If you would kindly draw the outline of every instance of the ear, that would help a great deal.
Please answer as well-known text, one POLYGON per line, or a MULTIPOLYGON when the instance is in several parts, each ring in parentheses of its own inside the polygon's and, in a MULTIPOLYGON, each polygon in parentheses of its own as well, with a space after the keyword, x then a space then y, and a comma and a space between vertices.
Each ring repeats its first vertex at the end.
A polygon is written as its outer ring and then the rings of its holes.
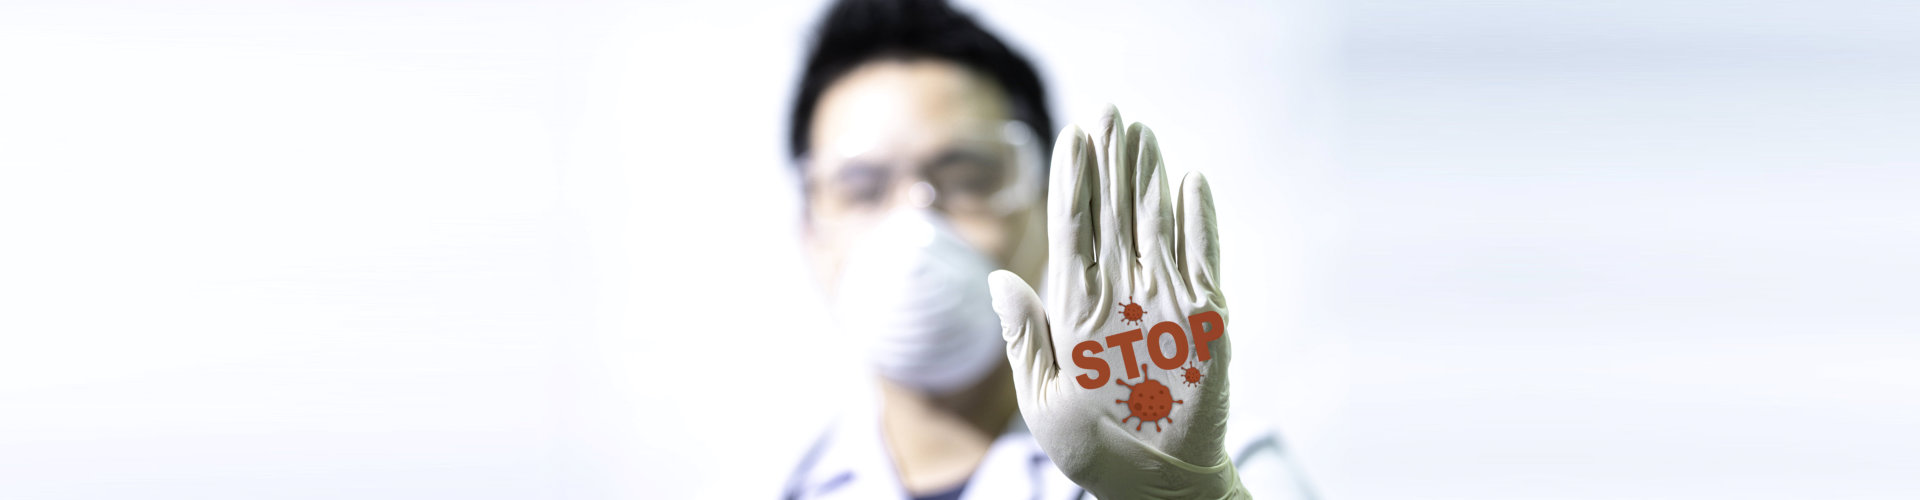
POLYGON ((813 275, 815 284, 824 292, 830 295, 837 289, 837 283, 839 264, 836 260, 838 253, 831 240, 819 232, 810 221, 811 217, 804 214, 797 234, 803 258, 813 275))
POLYGON ((827 239, 821 234, 812 206, 813 189, 807 175, 810 166, 807 155, 794 160, 793 168, 788 169, 790 183, 798 194, 794 199, 796 205, 794 227, 803 259, 807 264, 815 278, 815 284, 825 291, 830 292, 834 287, 835 263, 830 262, 830 256, 834 255, 833 249, 829 248, 827 239))
POLYGON ((810 238, 814 227, 811 206, 811 201, 814 189, 808 173, 811 168, 810 154, 804 153, 792 160, 790 168, 786 169, 789 184, 798 195, 795 199, 798 208, 795 212, 799 217, 796 226, 799 230, 802 238, 810 238))

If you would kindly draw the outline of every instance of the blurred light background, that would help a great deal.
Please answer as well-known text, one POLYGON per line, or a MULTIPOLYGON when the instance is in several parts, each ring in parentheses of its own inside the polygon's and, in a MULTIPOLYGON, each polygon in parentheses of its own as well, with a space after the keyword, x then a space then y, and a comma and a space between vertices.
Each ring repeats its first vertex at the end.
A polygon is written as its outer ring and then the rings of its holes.
MULTIPOLYGON (((788 468, 864 375, 858 360, 829 328, 796 246, 797 194, 781 149, 784 116, 816 2, 186 2, 162 6, 145 2, 5 2, 0 14, 0 498, 753 498, 775 496, 788 468)), ((1235 412, 1277 427, 1327 498, 1913 498, 1920 495, 1920 209, 1920 12, 1906 2, 1459 2, 1291 0, 1267 3, 962 2, 1040 63, 1060 123, 1089 121, 1105 102, 1156 128, 1174 170, 1205 170, 1216 185, 1236 332, 1235 412)))

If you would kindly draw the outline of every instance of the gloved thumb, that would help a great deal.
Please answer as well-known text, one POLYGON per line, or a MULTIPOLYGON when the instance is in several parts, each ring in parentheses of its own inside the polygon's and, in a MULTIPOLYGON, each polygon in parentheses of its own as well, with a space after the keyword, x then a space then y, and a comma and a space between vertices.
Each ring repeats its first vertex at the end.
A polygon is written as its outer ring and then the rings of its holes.
POLYGON ((1014 375, 1016 390, 1024 397, 1036 384, 1049 382, 1058 371, 1043 306, 1035 291, 1017 275, 1005 270, 996 270, 988 276, 993 307, 1000 320, 1010 365, 1014 375))

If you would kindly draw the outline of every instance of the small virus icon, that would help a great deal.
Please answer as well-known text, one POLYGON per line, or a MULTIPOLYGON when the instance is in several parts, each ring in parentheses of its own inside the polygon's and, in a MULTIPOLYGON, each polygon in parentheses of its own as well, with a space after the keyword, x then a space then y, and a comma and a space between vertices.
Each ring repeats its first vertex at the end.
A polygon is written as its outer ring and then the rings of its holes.
MULTIPOLYGON (((1172 422, 1170 414, 1172 404, 1184 404, 1184 400, 1173 400, 1166 385, 1147 377, 1143 382, 1136 384, 1128 384, 1123 380, 1117 381, 1131 390, 1130 398, 1125 400, 1116 400, 1116 404, 1125 404, 1129 409, 1130 415, 1122 419, 1122 423, 1130 419, 1138 419, 1136 431, 1141 430, 1145 421, 1155 421, 1157 433, 1162 431, 1159 420, 1163 418, 1170 424, 1172 422)), ((1142 375, 1144 379, 1147 365, 1142 363, 1142 375)))
POLYGON ((1142 306, 1132 300, 1131 295, 1128 302, 1118 304, 1121 309, 1119 312, 1126 322, 1133 323, 1137 325, 1141 323, 1144 316, 1145 312, 1142 306))
POLYGON ((1196 386, 1201 380, 1204 375, 1198 368, 1190 364, 1190 365, 1184 368, 1182 376, 1186 384, 1190 386, 1196 386))

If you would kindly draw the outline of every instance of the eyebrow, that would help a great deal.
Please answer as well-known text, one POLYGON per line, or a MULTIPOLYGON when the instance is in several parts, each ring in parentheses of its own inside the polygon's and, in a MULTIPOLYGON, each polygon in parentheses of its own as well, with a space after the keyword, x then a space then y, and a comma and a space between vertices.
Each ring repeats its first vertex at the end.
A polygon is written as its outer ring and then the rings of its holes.
POLYGON ((960 146, 943 150, 921 166, 922 173, 929 173, 948 166, 966 163, 973 163, 981 165, 998 166, 1002 163, 1002 159, 997 155, 984 151, 977 147, 960 146))
POLYGON ((891 170, 884 164, 870 161, 851 160, 836 171, 834 177, 841 181, 865 181, 884 178, 888 176, 887 170, 891 170))

